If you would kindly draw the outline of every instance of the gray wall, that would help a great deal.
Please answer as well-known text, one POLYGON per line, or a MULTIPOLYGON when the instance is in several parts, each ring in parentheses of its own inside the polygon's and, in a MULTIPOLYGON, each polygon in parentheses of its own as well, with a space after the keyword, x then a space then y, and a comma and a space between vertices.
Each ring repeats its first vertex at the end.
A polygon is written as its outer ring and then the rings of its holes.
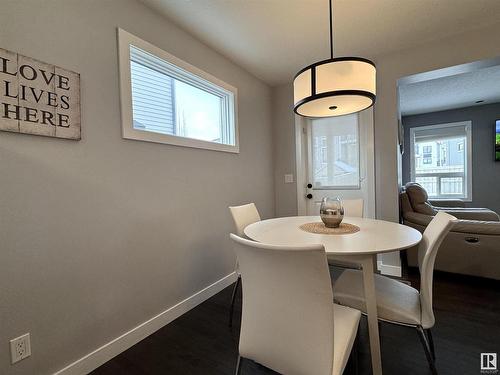
POLYGON ((495 120, 500 120, 500 103, 443 111, 409 116, 404 116, 402 120, 405 131, 405 152, 403 156, 403 183, 410 181, 410 128, 444 123, 464 121, 472 121, 472 202, 465 204, 470 207, 487 207, 500 213, 500 197, 499 193, 500 185, 500 162, 495 162, 494 158, 495 120))
POLYGON ((0 16, 0 46, 81 73, 82 138, 80 142, 1 132, 0 139, 0 374, 50 374, 232 272, 235 261, 227 234, 234 228, 226 206, 255 201, 264 218, 274 216, 274 191, 271 116, 271 90, 266 85, 135 0, 74 0, 24 1, 3 1, 0 16), (239 102, 240 155, 121 139, 116 29, 117 25, 238 88, 239 102), (10 365, 8 340, 26 332, 31 332, 33 356, 13 366, 10 365))
POLYGON ((297 186, 296 163, 295 116, 293 110, 293 84, 286 84, 280 86, 274 87, 272 91, 272 104, 274 160, 275 193, 276 211, 276 216, 290 216, 297 215, 297 186), (284 174, 294 174, 294 183, 284 183, 284 174))

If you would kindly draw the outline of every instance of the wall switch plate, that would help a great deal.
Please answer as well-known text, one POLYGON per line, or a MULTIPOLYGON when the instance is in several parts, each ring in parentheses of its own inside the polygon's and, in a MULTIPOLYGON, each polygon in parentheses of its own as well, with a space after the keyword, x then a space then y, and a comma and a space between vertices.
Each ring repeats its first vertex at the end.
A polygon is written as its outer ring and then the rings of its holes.
POLYGON ((13 364, 18 362, 30 356, 31 355, 30 334, 28 333, 14 339, 10 340, 11 362, 13 364))
POLYGON ((294 175, 292 174, 285 174, 284 177, 285 183, 293 183, 294 181, 294 175))

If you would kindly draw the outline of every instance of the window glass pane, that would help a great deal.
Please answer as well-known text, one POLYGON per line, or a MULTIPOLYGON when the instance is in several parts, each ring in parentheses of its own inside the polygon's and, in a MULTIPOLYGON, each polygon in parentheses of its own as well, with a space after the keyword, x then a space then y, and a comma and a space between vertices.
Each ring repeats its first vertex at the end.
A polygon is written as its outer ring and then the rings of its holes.
POLYGON ((177 116, 176 120, 177 134, 182 136, 209 141, 220 143, 222 142, 221 125, 221 108, 222 110, 221 98, 198 88, 189 85, 176 79, 175 84, 175 105, 177 116))
POLYGON ((312 138, 311 140, 313 184, 314 188, 331 187, 359 187, 359 149, 358 126, 358 119, 357 115, 351 115, 321 119, 316 119, 311 121, 311 127, 312 138))
POLYGON ((440 179, 441 187, 441 194, 448 195, 463 195, 464 193, 464 181, 463 177, 444 177, 440 179))
POLYGON ((173 92, 173 79, 165 74, 160 73, 155 70, 133 61, 131 61, 131 80, 133 115, 133 125, 135 129, 155 132, 167 134, 174 134, 175 130, 174 119, 173 92))
POLYGON ((471 141, 467 138, 469 133, 464 125, 450 126, 437 125, 430 127, 426 126, 421 130, 414 128, 413 151, 413 179, 427 190, 429 197, 436 198, 467 198, 467 188, 468 182, 467 165, 468 159, 466 144, 471 141))
POLYGON ((427 192, 429 196, 429 197, 433 197, 437 196, 437 178, 435 177, 416 177, 415 182, 416 182, 423 186, 424 188, 427 192))

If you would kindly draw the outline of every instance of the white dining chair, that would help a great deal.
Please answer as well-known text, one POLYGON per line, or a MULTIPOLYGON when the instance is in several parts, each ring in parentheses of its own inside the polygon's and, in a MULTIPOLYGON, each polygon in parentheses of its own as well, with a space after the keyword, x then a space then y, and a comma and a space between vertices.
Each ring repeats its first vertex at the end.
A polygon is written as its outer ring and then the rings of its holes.
POLYGON ((343 199, 342 202, 344 209, 344 216, 353 217, 363 217, 364 207, 364 201, 361 197, 360 199, 343 199))
MULTIPOLYGON (((394 279, 375 274, 375 284, 378 316, 379 320, 395 324, 416 328, 432 373, 436 374, 434 345, 431 330, 434 325, 435 321, 432 305, 432 295, 434 263, 439 248, 443 240, 451 228, 458 221, 455 217, 443 212, 439 212, 430 223, 424 232, 418 250, 420 277, 420 291, 406 284, 394 279)), ((363 281, 362 272, 355 270, 345 270, 334 284, 334 298, 336 302, 366 312, 364 297, 363 281)))
POLYGON ((235 206, 230 206, 229 209, 231 213, 234 222, 237 235, 241 237, 245 237, 244 232, 245 227, 261 220, 261 218, 256 206, 253 202, 245 205, 235 206))
POLYGON ((250 359, 282 374, 315 375, 336 375, 342 373, 346 365, 356 338, 361 313, 357 310, 334 304, 330 276, 325 251, 322 245, 291 247, 268 245, 245 239, 231 234, 242 277, 243 305, 238 358, 236 374, 241 373, 241 359, 250 359))
MULTIPOLYGON (((364 201, 361 197, 360 199, 342 199, 342 203, 344 208, 344 216, 353 217, 358 217, 362 218, 364 210, 364 201)), ((344 268, 357 269, 361 269, 361 266, 358 264, 346 261, 328 257, 328 261, 330 265, 337 267, 344 268)))
MULTIPOLYGON (((241 237, 245 237, 244 232, 245 227, 261 220, 261 218, 256 206, 253 202, 245 205, 235 206, 230 206, 229 209, 231 213, 235 226, 236 234, 241 237)), ((241 282, 241 277, 239 273, 238 267, 238 263, 236 263, 236 272, 238 273, 238 277, 236 282, 233 288, 231 299, 229 317, 229 326, 232 326, 234 307, 235 300, 238 288, 241 282)))

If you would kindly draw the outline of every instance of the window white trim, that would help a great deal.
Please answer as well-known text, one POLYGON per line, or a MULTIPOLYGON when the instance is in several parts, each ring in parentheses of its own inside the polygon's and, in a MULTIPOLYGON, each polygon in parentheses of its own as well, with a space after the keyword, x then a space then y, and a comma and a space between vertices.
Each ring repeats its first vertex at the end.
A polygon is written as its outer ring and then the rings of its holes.
POLYGON ((239 153, 239 141, 237 99, 237 89, 217 78, 190 64, 147 42, 127 32, 118 27, 119 79, 120 83, 122 134, 122 138, 188 147, 235 153, 239 153), (133 122, 131 80, 130 57, 130 45, 135 46, 176 66, 224 89, 232 93, 233 97, 234 115, 232 111, 228 111, 229 115, 235 117, 230 120, 234 122, 234 145, 213 142, 178 136, 151 132, 134 129, 133 122))
POLYGON ((437 201, 442 200, 446 200, 451 198, 458 199, 468 202, 472 201, 472 159, 473 155, 472 152, 472 121, 464 121, 460 122, 437 124, 410 128, 410 180, 415 181, 415 152, 414 148, 415 144, 414 140, 415 138, 415 132, 431 129, 451 127, 464 126, 466 133, 466 142, 467 158, 465 162, 465 166, 466 188, 465 197, 459 198, 452 196, 431 197, 431 200, 437 201))

